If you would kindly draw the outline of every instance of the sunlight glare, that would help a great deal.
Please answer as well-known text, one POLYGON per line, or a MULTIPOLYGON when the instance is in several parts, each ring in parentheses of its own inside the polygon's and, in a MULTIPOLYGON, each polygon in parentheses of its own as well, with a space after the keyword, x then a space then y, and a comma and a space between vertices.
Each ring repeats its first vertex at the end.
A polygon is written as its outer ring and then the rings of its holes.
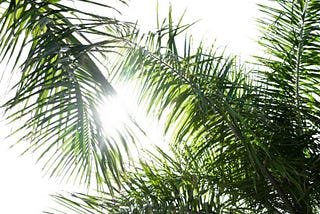
MULTIPOLYGON (((146 114, 146 110, 147 104, 143 102, 138 102, 137 92, 133 83, 127 82, 120 82, 114 85, 118 95, 112 96, 108 96, 100 107, 99 110, 100 119, 106 135, 110 137, 118 139, 119 135, 125 133, 129 128, 134 136, 134 145, 128 144, 130 152, 133 158, 138 158, 143 150, 153 151, 156 145, 169 153, 169 148, 164 139, 164 121, 158 121, 151 116, 146 114)), ((131 136, 129 140, 132 140, 131 136)))
POLYGON ((105 98, 99 108, 99 114, 102 125, 106 134, 110 136, 114 136, 118 132, 125 126, 125 124, 129 122, 129 114, 127 110, 124 102, 119 95, 113 95, 105 98))

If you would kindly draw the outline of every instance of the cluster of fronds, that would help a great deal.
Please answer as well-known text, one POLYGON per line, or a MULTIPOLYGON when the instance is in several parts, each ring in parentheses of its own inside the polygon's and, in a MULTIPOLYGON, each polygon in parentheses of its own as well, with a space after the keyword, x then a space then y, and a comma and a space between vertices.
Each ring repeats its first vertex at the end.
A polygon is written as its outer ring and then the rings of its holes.
MULTIPOLYGON (((15 97, 7 102, 6 107, 13 112, 9 117, 15 120, 23 116, 29 119, 21 129, 27 133, 23 138, 33 140, 29 149, 40 150, 40 159, 49 154, 54 156, 46 163, 53 173, 69 175, 69 169, 88 183, 93 173, 99 183, 106 184, 108 191, 98 190, 98 196, 76 193, 70 196, 56 195, 56 201, 78 213, 207 213, 284 213, 315 213, 319 211, 320 190, 319 123, 320 115, 319 111, 320 27, 320 2, 316 0, 294 0, 276 1, 269 5, 259 5, 267 18, 258 21, 264 34, 260 42, 266 53, 258 58, 259 70, 248 70, 238 62, 236 57, 226 55, 215 47, 205 48, 202 44, 194 48, 190 39, 186 38, 180 44, 182 34, 191 26, 182 24, 182 19, 174 26, 170 9, 168 20, 163 22, 157 31, 142 36, 129 24, 77 10, 56 2, 44 1, 11 1, 2 17, 2 57, 15 51, 15 46, 20 45, 18 56, 27 48, 29 54, 22 67, 22 72, 15 97), (111 69, 113 76, 137 81, 137 92, 146 105, 149 114, 161 118, 166 117, 166 134, 170 135, 172 155, 167 154, 160 149, 154 154, 149 154, 127 168, 122 168, 123 151, 119 147, 134 139, 131 131, 119 133, 119 137, 105 136, 95 109, 104 95, 116 93, 97 64, 102 57, 118 50, 120 54, 111 69), (91 42, 89 34, 101 36, 102 40, 91 42), (120 145, 115 139, 123 141, 120 145)), ((91 1, 82 1, 90 4, 111 7, 91 1)))

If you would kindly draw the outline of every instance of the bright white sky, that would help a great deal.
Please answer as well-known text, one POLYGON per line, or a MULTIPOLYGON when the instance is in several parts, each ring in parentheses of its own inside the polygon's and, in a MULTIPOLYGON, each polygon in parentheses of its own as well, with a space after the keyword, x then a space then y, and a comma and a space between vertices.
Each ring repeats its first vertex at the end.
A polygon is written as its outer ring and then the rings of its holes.
MULTIPOLYGON (((230 51, 234 53, 241 53, 243 59, 247 59, 252 54, 256 53, 258 47, 255 42, 258 35, 253 17, 257 17, 258 13, 255 4, 256 0, 173 0, 173 14, 178 18, 187 7, 185 18, 185 22, 190 23, 197 20, 201 20, 191 29, 191 34, 194 36, 196 41, 203 39, 210 45, 216 37, 218 46, 223 46, 228 45, 230 51)), ((49 194, 60 191, 65 186, 56 184, 54 181, 44 177, 39 166, 34 165, 35 160, 31 155, 27 156, 19 157, 17 151, 13 150, 8 150, 8 144, 3 138, 10 132, 4 122, 0 122, 1 131, 0 134, 0 191, 1 189, 0 200, 1 205, 0 213, 17 214, 23 213, 30 214, 34 214, 41 213, 50 203, 50 199, 49 194)), ((131 0, 130 7, 125 9, 123 13, 126 20, 134 21, 138 19, 140 24, 143 29, 155 28, 156 24, 156 0, 131 0)), ((168 4, 169 0, 159 0, 160 4, 160 14, 163 19, 167 14, 168 4)))

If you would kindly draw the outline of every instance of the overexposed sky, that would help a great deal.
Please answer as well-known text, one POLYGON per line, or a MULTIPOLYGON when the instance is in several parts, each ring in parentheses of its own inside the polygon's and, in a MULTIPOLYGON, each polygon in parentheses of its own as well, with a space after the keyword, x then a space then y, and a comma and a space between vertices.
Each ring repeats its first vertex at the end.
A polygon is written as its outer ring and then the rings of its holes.
MULTIPOLYGON (((185 11, 184 19, 185 23, 191 23, 198 21, 190 30, 196 42, 203 40, 206 44, 211 45, 217 38, 216 45, 219 46, 227 46, 229 51, 235 54, 240 54, 243 58, 248 59, 250 55, 256 53, 258 46, 256 42, 259 33, 255 25, 256 24, 254 19, 260 15, 256 2, 262 3, 267 1, 265 0, 182 0, 158 0, 159 4, 160 17, 160 21, 162 21, 168 13, 168 6, 171 4, 173 8, 173 15, 177 21, 185 11)), ((142 29, 155 29, 156 25, 156 0, 131 0, 130 7, 123 11, 123 16, 126 17, 139 20, 139 24, 142 29)))
MULTIPOLYGON (((258 47, 255 42, 257 38, 258 34, 253 18, 258 16, 257 8, 255 5, 256 0, 172 0, 173 14, 178 19, 186 8, 185 23, 190 23, 199 20, 191 29, 191 33, 196 41, 204 40, 206 44, 211 44, 217 37, 217 46, 228 46, 229 51, 237 54, 241 53, 242 58, 246 59, 252 54, 256 52, 258 47)), ((32 155, 22 157, 18 157, 18 152, 15 150, 8 151, 8 144, 4 138, 10 131, 3 121, 0 124, 0 191, 0 213, 17 214, 24 213, 29 214, 34 214, 41 213, 50 202, 49 194, 63 188, 63 185, 57 185, 54 181, 44 177, 40 167, 34 165, 35 159, 32 159, 32 155)), ((137 20, 142 29, 155 29, 156 25, 156 0, 130 0, 129 7, 123 8, 123 19, 133 21, 137 20)), ((159 0, 160 18, 165 18, 168 10, 169 0, 159 0)))

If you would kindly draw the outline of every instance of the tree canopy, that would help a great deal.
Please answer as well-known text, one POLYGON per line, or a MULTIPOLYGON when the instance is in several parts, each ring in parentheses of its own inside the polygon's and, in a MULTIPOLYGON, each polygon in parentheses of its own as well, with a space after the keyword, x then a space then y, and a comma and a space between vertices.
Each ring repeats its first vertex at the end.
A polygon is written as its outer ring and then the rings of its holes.
MULTIPOLYGON (((97 190, 93 193, 54 194, 54 201, 76 213, 303 213, 319 213, 320 188, 319 121, 320 18, 320 2, 316 0, 273 0, 267 5, 258 5, 265 16, 257 22, 263 34, 259 42, 264 51, 263 55, 256 56, 253 62, 243 62, 213 45, 195 44, 185 33, 192 25, 179 20, 173 20, 170 7, 167 19, 162 22, 158 21, 158 29, 144 34, 140 32, 138 25, 70 6, 70 1, 1 0, 0 56, 2 61, 13 62, 12 70, 18 72, 19 79, 13 89, 16 94, 4 103, 8 120, 22 125, 12 134, 20 136, 18 143, 26 145, 26 152, 35 152, 49 175, 75 180, 97 190), (170 154, 160 148, 146 152, 137 159, 130 157, 130 148, 139 142, 139 136, 145 133, 134 118, 114 135, 107 135, 97 109, 106 96, 116 96, 115 81, 135 81, 135 90, 149 115, 158 118, 165 118, 165 132, 170 138, 170 154)), ((102 1, 78 0, 73 4, 83 4, 88 7, 103 8, 111 14, 119 12, 116 8, 102 1)), ((66 213, 57 209, 45 213, 66 213)))

